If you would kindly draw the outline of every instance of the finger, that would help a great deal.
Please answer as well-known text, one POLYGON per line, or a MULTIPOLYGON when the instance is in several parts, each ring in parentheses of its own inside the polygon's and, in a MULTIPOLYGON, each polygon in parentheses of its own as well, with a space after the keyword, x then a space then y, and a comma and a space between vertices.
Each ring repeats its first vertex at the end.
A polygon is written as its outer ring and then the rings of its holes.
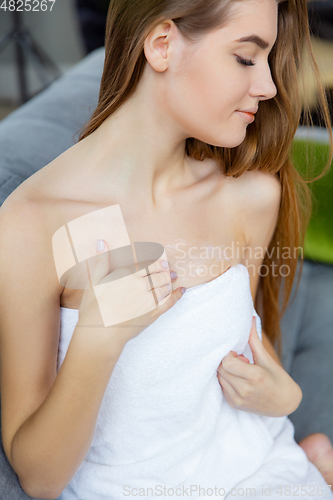
POLYGON ((242 387, 249 382, 249 380, 239 376, 235 375, 232 374, 223 369, 223 367, 219 366, 218 371, 219 376, 222 380, 226 380, 230 386, 234 389, 235 393, 239 394, 239 388, 242 387))
POLYGON ((238 355, 238 359, 239 359, 247 363, 249 363, 249 359, 247 358, 242 354, 240 355, 238 355))
POLYGON ((186 288, 184 287, 179 287, 174 290, 174 291, 170 293, 167 290, 167 295, 162 298, 158 301, 158 306, 153 312, 153 316, 159 317, 159 316, 163 314, 168 310, 172 308, 175 304, 177 302, 182 298, 184 293, 186 292, 186 288))
POLYGON ((234 401, 237 396, 236 392, 232 386, 229 381, 217 374, 220 385, 223 390, 223 393, 229 404, 229 405, 233 407, 234 405, 233 401, 234 401))
POLYGON ((164 298, 172 293, 172 287, 171 283, 165 282, 158 286, 151 289, 155 291, 156 297, 159 303, 163 298, 164 298))
POLYGON ((165 283, 160 286, 155 288, 153 288, 155 294, 158 302, 160 305, 160 302, 175 294, 175 300, 179 300, 183 295, 185 293, 186 289, 185 287, 179 287, 174 290, 173 291, 172 284, 170 283, 165 283))
POLYGON ((266 351, 261 340, 260 339, 256 328, 255 317, 253 317, 252 321, 252 325, 248 342, 252 352, 254 364, 259 365, 264 365, 266 357, 265 358, 266 351))
POLYGON ((150 275, 149 289, 150 291, 156 289, 163 287, 165 285, 170 284, 170 292, 171 290, 171 284, 170 275, 169 271, 165 271, 163 272, 155 273, 152 275, 150 275))
POLYGON ((146 270, 147 272, 141 276, 145 277, 153 275, 153 274, 168 271, 170 274, 170 264, 168 261, 161 259, 158 260, 152 263, 147 262, 146 270))
MULTIPOLYGON (((174 271, 170 272, 170 264, 167 260, 160 259, 155 262, 151 263, 146 262, 147 265, 145 267, 146 273, 142 274, 142 277, 145 278, 149 277, 149 291, 162 287, 169 284, 174 281, 178 276, 174 271)), ((172 287, 162 289, 159 293, 155 292, 158 301, 166 296, 172 292, 172 287)))
POLYGON ((228 374, 248 380, 251 375, 252 366, 250 363, 246 363, 242 360, 235 356, 230 356, 230 352, 228 355, 223 358, 220 365, 218 369, 222 368, 228 374))
POLYGON ((171 281, 172 281, 170 277, 171 275, 169 271, 165 271, 163 272, 155 273, 151 275, 150 280, 152 281, 152 285, 149 284, 149 289, 151 290, 161 288, 166 285, 170 285, 170 292, 172 289, 171 285, 171 281))
POLYGON ((217 370, 218 377, 222 379, 227 381, 230 385, 233 385, 234 382, 237 377, 236 377, 228 372, 220 365, 217 370))
POLYGON ((108 244, 105 240, 101 239, 97 240, 96 249, 96 256, 88 260, 88 264, 92 285, 95 286, 99 284, 103 278, 110 274, 110 256, 108 244))

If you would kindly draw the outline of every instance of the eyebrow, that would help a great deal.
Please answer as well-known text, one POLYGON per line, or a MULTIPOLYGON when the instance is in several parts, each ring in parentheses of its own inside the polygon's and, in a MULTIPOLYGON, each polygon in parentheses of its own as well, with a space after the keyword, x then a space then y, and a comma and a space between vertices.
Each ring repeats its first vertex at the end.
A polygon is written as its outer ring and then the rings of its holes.
POLYGON ((260 37, 256 35, 251 35, 242 38, 238 40, 235 41, 238 42, 250 42, 254 43, 260 47, 261 49, 265 49, 270 45, 260 37))

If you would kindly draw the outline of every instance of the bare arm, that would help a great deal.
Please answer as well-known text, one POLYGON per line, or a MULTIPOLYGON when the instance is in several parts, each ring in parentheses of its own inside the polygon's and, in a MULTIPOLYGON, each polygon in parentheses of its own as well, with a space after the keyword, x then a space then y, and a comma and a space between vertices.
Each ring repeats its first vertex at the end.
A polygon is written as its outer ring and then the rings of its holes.
MULTIPOLYGON (((302 392, 299 386, 284 369, 270 341, 263 331, 261 343, 253 321, 248 343, 253 355, 254 364, 250 364, 249 360, 232 352, 225 356, 220 364, 218 378, 229 404, 235 409, 272 417, 285 416, 295 411, 302 399, 302 392)), ((244 262, 249 272, 251 296, 254 304, 260 275, 260 268, 275 229, 279 212, 281 188, 279 180, 274 176, 260 172, 250 172, 243 174, 241 181, 237 186, 236 198, 241 193, 241 199, 237 206, 242 210, 237 215, 239 220, 243 220, 243 237, 246 243, 244 262)))
POLYGON ((54 267, 51 244, 40 209, 33 202, 3 204, 0 214, 0 347, 2 434, 4 450, 19 479, 21 486, 28 495, 45 499, 58 497, 73 476, 88 452, 93 436, 99 410, 106 387, 123 347, 108 335, 99 335, 85 328, 75 329, 67 354, 57 375, 56 364, 59 335, 60 296, 62 291, 54 267))
MULTIPOLYGON (((53 385, 48 395, 41 405, 21 426, 16 433, 13 439, 10 456, 13 467, 19 476, 22 487, 30 496, 46 498, 54 498, 58 497, 74 475, 89 451, 94 433, 99 410, 107 385, 120 354, 119 346, 100 342, 98 346, 81 342, 79 333, 75 331, 66 356, 53 385)), ((92 338, 95 338, 96 332, 90 332, 92 338)))
MULTIPOLYGON (((260 267, 263 262, 264 256, 272 238, 274 233, 278 218, 281 198, 281 191, 280 182, 276 176, 258 171, 250 173, 247 180, 246 189, 243 193, 245 197, 246 209, 243 208, 246 246, 245 259, 245 263, 248 268, 250 276, 250 285, 252 298, 254 305, 257 292, 260 275, 260 267)), ((265 348, 277 363, 282 366, 281 362, 273 346, 264 331, 262 331, 262 341, 265 348)))
MULTIPOLYGON (((251 199, 247 199, 248 205, 253 209, 247 211, 248 217, 246 221, 248 248, 247 259, 247 263, 250 267, 250 283, 252 298, 254 304, 257 291, 259 278, 260 276, 259 272, 264 256, 272 238, 276 227, 279 213, 281 197, 281 188, 279 179, 275 176, 267 173, 257 172, 257 178, 252 176, 251 181, 255 183, 252 190, 248 188, 248 193, 251 193, 251 199), (258 251, 262 248, 262 252, 258 251)), ((302 391, 299 385, 289 376, 289 394, 286 408, 286 412, 289 414, 296 410, 302 399, 302 391)), ((274 360, 285 371, 280 359, 271 342, 262 329, 262 343, 266 350, 274 360)))

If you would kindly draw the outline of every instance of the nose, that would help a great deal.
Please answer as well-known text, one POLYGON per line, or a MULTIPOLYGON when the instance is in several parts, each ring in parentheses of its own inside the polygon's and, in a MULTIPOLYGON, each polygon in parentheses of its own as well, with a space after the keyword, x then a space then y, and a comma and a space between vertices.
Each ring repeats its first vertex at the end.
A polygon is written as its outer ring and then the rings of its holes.
POLYGON ((258 71, 253 75, 254 77, 253 82, 251 88, 251 93, 253 97, 258 97, 262 100, 268 100, 273 98, 277 93, 277 89, 272 78, 270 67, 268 61, 262 65, 258 64, 258 71))

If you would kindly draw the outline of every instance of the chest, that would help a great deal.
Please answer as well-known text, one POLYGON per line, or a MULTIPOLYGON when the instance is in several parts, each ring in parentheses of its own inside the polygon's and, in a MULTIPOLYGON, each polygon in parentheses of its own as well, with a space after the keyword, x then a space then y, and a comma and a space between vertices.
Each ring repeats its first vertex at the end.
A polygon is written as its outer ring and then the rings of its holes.
MULTIPOLYGON (((223 204, 214 194, 206 197, 177 200, 167 205, 163 210, 153 211, 140 204, 136 205, 117 199, 108 206, 90 206, 89 210, 72 206, 66 213, 67 226, 69 230, 74 227, 73 223, 80 220, 82 233, 91 246, 96 237, 95 229, 98 225, 109 228, 110 232, 104 233, 111 236, 112 226, 110 216, 114 208, 121 219, 124 232, 124 238, 119 240, 119 249, 134 243, 157 243, 163 247, 170 265, 170 271, 176 271, 178 278, 172 282, 173 290, 182 286, 189 288, 211 281, 222 274, 233 265, 237 265, 241 260, 239 251, 245 244, 241 227, 232 209, 225 210, 223 204), (94 219, 94 215, 103 214, 103 209, 105 214, 102 225, 101 220, 94 219)), ((61 296, 61 306, 78 310, 81 300, 83 291, 65 287, 61 296)))

